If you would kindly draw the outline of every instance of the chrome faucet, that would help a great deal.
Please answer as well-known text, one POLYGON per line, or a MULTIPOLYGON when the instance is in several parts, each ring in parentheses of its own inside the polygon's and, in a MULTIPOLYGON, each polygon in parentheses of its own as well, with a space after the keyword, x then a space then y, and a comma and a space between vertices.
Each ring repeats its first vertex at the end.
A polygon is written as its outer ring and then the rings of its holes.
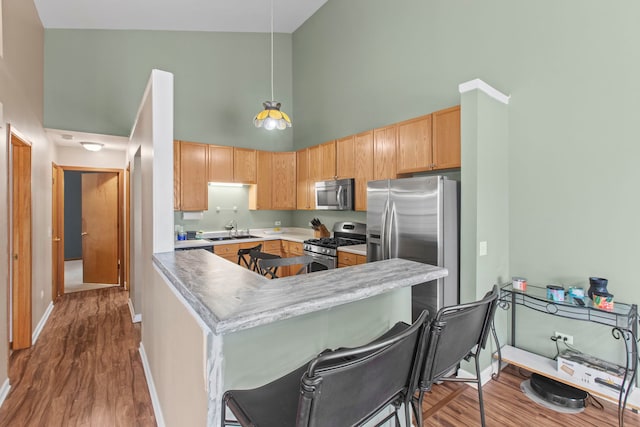
POLYGON ((228 221, 224 228, 229 231, 229 237, 232 237, 232 234, 235 229, 235 235, 237 236, 238 234, 237 221, 232 219, 228 221))

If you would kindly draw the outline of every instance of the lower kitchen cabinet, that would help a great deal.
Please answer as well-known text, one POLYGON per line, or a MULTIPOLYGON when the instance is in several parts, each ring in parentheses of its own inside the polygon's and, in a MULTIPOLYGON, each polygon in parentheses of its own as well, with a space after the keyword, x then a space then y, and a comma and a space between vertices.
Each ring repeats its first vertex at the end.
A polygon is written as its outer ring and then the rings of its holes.
POLYGON ((362 255, 356 254, 340 251, 338 251, 338 268, 362 264, 366 263, 366 256, 362 255))
POLYGON ((231 262, 237 263, 237 254, 240 247, 240 243, 231 243, 229 244, 214 245, 214 254, 224 258, 231 262))

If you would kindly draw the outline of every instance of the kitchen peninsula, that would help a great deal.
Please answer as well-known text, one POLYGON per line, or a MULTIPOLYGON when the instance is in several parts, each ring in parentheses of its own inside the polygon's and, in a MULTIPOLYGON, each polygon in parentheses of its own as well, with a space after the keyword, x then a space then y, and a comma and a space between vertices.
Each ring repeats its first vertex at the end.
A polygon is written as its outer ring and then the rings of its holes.
MULTIPOLYGON (((326 348, 360 345, 383 333, 399 320, 410 321, 411 307, 411 286, 448 275, 446 269, 400 259, 395 259, 273 280, 268 279, 203 250, 161 253, 154 254, 155 286, 167 286, 175 297, 172 304, 178 302, 185 307, 200 327, 204 341, 202 349, 206 398, 198 399, 198 380, 192 385, 195 390, 187 390, 187 384, 175 385, 190 393, 189 402, 202 417, 194 422, 211 426, 220 426, 220 399, 225 389, 254 387, 265 383, 301 365, 326 348)), ((181 340, 185 331, 177 330, 175 340, 181 340)))

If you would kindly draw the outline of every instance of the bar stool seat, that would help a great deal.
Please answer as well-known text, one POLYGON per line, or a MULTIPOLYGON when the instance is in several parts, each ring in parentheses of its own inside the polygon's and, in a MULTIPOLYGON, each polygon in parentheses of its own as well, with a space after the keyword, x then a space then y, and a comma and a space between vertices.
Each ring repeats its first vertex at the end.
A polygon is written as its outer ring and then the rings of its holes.
POLYGON ((237 265, 243 265, 247 268, 254 271, 256 270, 256 266, 252 265, 251 259, 252 258, 248 257, 251 251, 261 251, 262 247, 262 243, 250 248, 243 248, 239 249, 237 254, 238 256, 237 265))

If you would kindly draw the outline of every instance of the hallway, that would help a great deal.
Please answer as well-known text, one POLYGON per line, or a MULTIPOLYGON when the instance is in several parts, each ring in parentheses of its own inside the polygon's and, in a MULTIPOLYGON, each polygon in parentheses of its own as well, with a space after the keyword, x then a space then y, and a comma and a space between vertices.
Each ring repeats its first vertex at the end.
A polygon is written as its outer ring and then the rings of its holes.
POLYGON ((156 426, 155 419, 141 360, 138 350, 140 339, 140 326, 132 324, 127 303, 128 293, 117 286, 105 289, 67 294, 59 298, 43 331, 32 348, 15 352, 11 355, 9 373, 11 390, 0 410, 0 426, 156 426))

